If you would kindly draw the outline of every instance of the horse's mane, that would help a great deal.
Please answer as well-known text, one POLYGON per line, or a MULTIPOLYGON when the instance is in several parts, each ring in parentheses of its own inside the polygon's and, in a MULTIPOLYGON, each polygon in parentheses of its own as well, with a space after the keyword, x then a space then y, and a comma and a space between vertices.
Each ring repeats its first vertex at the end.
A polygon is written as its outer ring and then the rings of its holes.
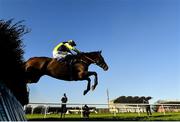
POLYGON ((102 51, 93 51, 91 52, 83 52, 79 54, 89 54, 100 53, 102 51))
POLYGON ((102 51, 92 51, 90 52, 84 52, 87 53, 100 53, 102 51))

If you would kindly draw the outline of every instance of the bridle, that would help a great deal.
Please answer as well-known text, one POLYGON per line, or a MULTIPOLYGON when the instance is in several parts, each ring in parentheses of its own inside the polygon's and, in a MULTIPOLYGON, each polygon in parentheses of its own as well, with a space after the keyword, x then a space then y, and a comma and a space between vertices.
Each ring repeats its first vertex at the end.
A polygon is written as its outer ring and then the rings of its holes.
POLYGON ((84 55, 84 57, 93 62, 94 63, 96 63, 96 61, 92 59, 87 56, 84 55))
MULTIPOLYGON (((84 57, 93 63, 103 68, 107 67, 106 66, 106 64, 105 64, 99 60, 97 60, 97 61, 89 57, 90 56, 83 55, 84 57)), ((88 61, 85 61, 81 59, 81 61, 88 65, 89 65, 88 61)))
POLYGON ((91 61, 93 63, 98 64, 96 65, 101 65, 100 62, 101 61, 96 61, 91 58, 87 57, 89 56, 84 55, 84 57, 91 61))

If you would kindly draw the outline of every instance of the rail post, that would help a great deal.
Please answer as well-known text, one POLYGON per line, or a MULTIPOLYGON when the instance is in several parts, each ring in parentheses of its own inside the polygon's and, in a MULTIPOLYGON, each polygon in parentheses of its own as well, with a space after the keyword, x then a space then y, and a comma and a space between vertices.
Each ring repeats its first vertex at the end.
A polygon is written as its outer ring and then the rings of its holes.
POLYGON ((81 111, 80 109, 81 114, 81 118, 83 118, 83 104, 81 104, 81 111))
POLYGON ((137 108, 138 116, 140 116, 140 112, 138 104, 137 103, 137 108))
POLYGON ((163 114, 165 115, 166 114, 165 111, 163 103, 161 106, 162 106, 163 114))
POLYGON ((114 106, 114 117, 116 117, 116 106, 114 106))
POLYGON ((48 107, 49 106, 45 105, 45 112, 44 110, 45 114, 44 117, 45 119, 47 114, 48 108, 48 107))

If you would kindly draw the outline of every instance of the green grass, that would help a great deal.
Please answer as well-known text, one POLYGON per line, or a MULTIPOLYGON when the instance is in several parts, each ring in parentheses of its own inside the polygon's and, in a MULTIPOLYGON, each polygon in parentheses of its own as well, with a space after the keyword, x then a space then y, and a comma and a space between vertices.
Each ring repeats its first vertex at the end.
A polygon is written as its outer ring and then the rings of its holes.
MULTIPOLYGON (((146 114, 147 113, 142 113, 139 115, 136 113, 119 113, 121 114, 116 114, 116 116, 115 116, 112 114, 90 114, 90 116, 88 120, 119 120, 126 121, 126 120, 133 121, 133 120, 140 121, 155 121, 153 120, 160 121, 175 121, 180 120, 180 113, 166 113, 165 115, 162 113, 153 113, 153 115, 148 117, 146 114)), ((32 121, 35 120, 46 120, 51 121, 56 120, 54 121, 69 120, 78 120, 76 121, 82 120, 86 120, 88 119, 83 118, 82 119, 80 114, 70 114, 66 115, 66 117, 62 119, 60 118, 60 114, 54 114, 46 115, 46 117, 45 119, 43 114, 32 114, 34 115, 29 114, 27 115, 26 115, 28 120, 32 121)))

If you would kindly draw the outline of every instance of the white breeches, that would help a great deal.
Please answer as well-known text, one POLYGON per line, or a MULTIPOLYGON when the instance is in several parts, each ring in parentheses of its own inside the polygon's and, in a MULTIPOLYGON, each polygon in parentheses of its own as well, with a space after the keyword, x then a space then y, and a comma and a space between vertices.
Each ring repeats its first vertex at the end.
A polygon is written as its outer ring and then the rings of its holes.
POLYGON ((53 51, 53 58, 57 58, 58 60, 64 58, 68 55, 71 55, 71 53, 67 52, 68 53, 64 52, 57 52, 53 51))

